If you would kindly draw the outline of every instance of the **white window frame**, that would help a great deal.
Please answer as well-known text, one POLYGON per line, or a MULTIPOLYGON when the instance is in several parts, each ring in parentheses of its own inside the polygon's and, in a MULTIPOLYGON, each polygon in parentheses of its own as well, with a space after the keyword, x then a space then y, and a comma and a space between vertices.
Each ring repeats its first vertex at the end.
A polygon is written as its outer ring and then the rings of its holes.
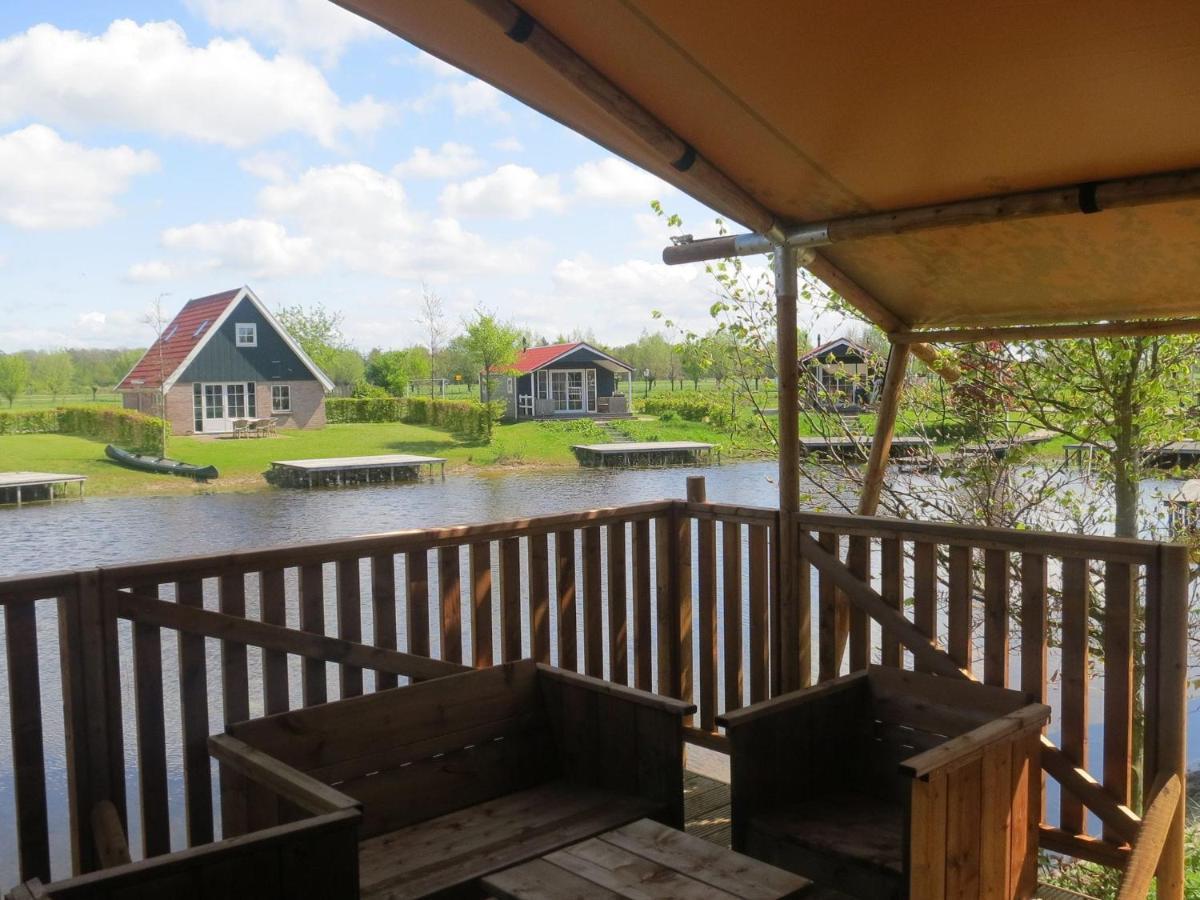
POLYGON ((235 342, 237 347, 257 347, 257 323, 235 323, 235 342), (242 329, 250 328, 250 340, 247 341, 243 340, 242 329))
POLYGON ((272 414, 292 413, 290 387, 290 385, 282 384, 273 384, 271 387, 271 408, 272 414), (279 406, 279 396, 277 392, 278 390, 286 391, 286 406, 279 406))

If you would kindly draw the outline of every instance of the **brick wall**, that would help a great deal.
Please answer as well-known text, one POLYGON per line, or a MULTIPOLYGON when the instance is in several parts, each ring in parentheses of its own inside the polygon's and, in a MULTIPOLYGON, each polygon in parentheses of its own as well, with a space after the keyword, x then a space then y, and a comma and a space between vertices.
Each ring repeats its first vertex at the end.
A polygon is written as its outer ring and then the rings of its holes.
POLYGON ((301 381, 297 382, 261 382, 256 385, 256 407, 259 417, 274 416, 280 428, 321 428, 326 425, 325 392, 320 383, 315 381, 301 381), (272 412, 272 386, 276 384, 286 384, 290 387, 291 399, 291 413, 272 412))
POLYGON ((181 435, 194 433, 193 387, 190 383, 177 383, 167 392, 166 403, 167 417, 171 425, 172 434, 181 435))

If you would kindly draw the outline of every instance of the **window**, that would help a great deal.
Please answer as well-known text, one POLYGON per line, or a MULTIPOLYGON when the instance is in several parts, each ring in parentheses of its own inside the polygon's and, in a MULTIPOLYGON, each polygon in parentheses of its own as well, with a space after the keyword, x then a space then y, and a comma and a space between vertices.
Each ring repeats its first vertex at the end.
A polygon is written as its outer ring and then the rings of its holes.
POLYGON ((246 414, 245 393, 245 384, 230 384, 226 386, 226 415, 230 418, 244 418, 246 414))
POLYGON ((204 319, 198 326, 194 332, 193 336, 194 338, 199 336, 202 334, 209 323, 210 320, 204 319))
POLYGON ((257 418, 256 405, 256 385, 253 381, 246 384, 247 413, 250 418, 257 418))
POLYGON ((290 394, 290 385, 272 385, 272 413, 287 413, 291 412, 290 394))
POLYGON ((178 325, 172 325, 167 332, 163 335, 162 342, 164 343, 169 342, 173 338, 176 333, 178 329, 178 325))
POLYGON ((198 433, 203 432, 203 412, 202 385, 199 383, 193 383, 193 403, 194 431, 198 433))
POLYGON ((236 323, 236 345, 240 347, 257 347, 256 323, 236 323))

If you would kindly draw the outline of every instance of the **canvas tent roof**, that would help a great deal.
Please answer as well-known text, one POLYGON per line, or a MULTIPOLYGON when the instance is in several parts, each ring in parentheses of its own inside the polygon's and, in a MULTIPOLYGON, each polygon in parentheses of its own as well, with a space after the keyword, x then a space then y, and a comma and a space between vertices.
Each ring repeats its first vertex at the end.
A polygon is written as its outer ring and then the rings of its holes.
MULTIPOLYGON (((972 198, 1200 167, 1200 4, 1179 0, 1071 2, 1015 5, 997 0, 890 4, 859 0, 819 3, 767 0, 750 6, 719 0, 522 0, 519 9, 506 0, 338 0, 428 51, 500 88, 656 174, 751 230, 972 198), (608 103, 580 89, 580 78, 530 50, 536 28, 555 36, 617 89, 608 103), (682 142, 660 139, 628 123, 644 114, 682 142)), ((908 328, 1091 321, 1190 315, 1200 313, 1200 198, 1078 215, 1057 215, 864 239, 825 247, 819 252, 908 328)))

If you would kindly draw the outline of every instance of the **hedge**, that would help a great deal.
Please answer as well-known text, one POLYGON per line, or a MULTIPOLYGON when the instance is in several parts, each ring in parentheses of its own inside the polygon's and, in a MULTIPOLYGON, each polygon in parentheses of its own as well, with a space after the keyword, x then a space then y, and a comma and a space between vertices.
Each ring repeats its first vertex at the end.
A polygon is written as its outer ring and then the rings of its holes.
POLYGON ((125 448, 149 452, 162 452, 163 420, 136 411, 117 408, 97 408, 82 406, 66 406, 53 409, 15 412, 10 411, 0 412, 0 434, 58 433, 74 435, 118 444, 125 448))
POLYGON ((472 437, 482 437, 487 435, 489 420, 495 418, 495 409, 475 400, 451 400, 421 397, 410 397, 405 401, 407 408, 404 418, 406 423, 429 425, 446 429, 454 433, 472 437))
POLYGON ((642 411, 652 415, 674 414, 683 419, 696 422, 706 422, 719 428, 728 427, 731 423, 732 415, 728 398, 700 392, 674 392, 650 397, 640 402, 642 411))
POLYGON ((375 423, 398 422, 405 420, 406 402, 403 398, 387 397, 376 398, 368 397, 339 397, 326 399, 326 409, 327 421, 332 424, 351 423, 375 423))

